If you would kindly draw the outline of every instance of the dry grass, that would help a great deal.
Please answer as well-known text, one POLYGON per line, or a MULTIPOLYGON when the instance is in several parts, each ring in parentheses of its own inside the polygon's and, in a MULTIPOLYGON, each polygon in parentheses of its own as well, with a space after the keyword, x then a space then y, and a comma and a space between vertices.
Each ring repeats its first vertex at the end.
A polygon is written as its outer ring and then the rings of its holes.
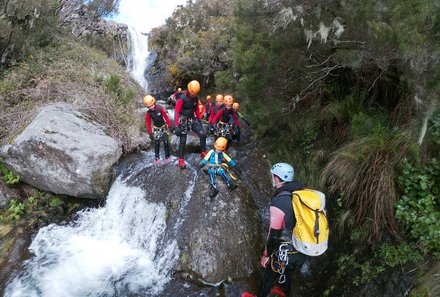
POLYGON ((320 182, 322 186, 327 186, 333 195, 342 195, 343 203, 348 215, 352 216, 353 220, 347 218, 343 221, 354 227, 362 225, 368 220, 372 220, 371 227, 371 238, 380 238, 383 232, 389 232, 398 237, 398 229, 394 217, 395 205, 399 198, 396 176, 399 164, 409 151, 410 142, 408 137, 401 135, 388 136, 382 135, 375 135, 352 142, 335 153, 321 175, 320 182))
POLYGON ((0 138, 1 144, 9 142, 28 124, 40 107, 55 102, 67 102, 85 112, 92 118, 107 128, 108 134, 120 141, 126 152, 134 148, 139 140, 139 122, 141 118, 135 113, 144 92, 129 76, 125 69, 112 60, 108 59, 104 53, 80 44, 75 41, 66 39, 56 46, 46 48, 34 54, 27 62, 17 66, 8 72, 0 82, 0 138), (118 98, 104 88, 104 80, 111 75, 118 75, 122 89, 134 89, 134 99, 126 104, 118 104, 118 98))

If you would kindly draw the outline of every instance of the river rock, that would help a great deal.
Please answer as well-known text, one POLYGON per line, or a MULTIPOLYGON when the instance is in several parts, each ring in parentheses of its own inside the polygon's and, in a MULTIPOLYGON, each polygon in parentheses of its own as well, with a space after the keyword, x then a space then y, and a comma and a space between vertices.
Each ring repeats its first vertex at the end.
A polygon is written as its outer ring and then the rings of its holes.
POLYGON ((167 230, 162 241, 167 242, 169 238, 177 239, 180 252, 180 259, 175 272, 179 272, 203 283, 215 285, 230 279, 238 279, 247 277, 258 269, 260 252, 263 247, 263 240, 261 234, 261 218, 254 199, 262 193, 254 191, 248 180, 237 180, 237 190, 232 191, 224 184, 221 178, 217 176, 217 183, 220 193, 213 199, 208 197, 209 190, 208 177, 201 169, 198 173, 196 169, 200 162, 199 154, 186 154, 187 169, 181 170, 177 164, 177 158, 173 156, 173 163, 149 167, 135 175, 131 175, 133 163, 145 162, 143 154, 149 154, 150 162, 154 161, 152 153, 142 153, 123 161, 118 167, 122 175, 126 175, 128 185, 142 188, 146 193, 146 197, 150 202, 164 204, 167 208, 167 230))
POLYGON ((41 109, 35 118, 13 142, 3 147, 0 153, 4 159, 3 161, 12 171, 20 176, 21 180, 39 189, 65 195, 82 198, 104 198, 108 190, 112 176, 112 167, 119 159, 122 153, 121 147, 116 140, 106 135, 103 127, 90 119, 84 114, 63 103, 58 103, 41 109))

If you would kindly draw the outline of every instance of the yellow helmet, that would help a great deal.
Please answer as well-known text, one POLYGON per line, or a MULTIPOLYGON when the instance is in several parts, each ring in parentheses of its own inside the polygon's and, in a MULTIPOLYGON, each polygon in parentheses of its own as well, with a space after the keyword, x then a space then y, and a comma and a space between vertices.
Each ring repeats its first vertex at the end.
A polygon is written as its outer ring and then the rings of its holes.
POLYGON ((154 105, 155 103, 155 98, 153 96, 149 95, 148 95, 144 97, 143 101, 146 107, 147 106, 148 108, 154 105))
POLYGON ((241 105, 237 102, 236 102, 234 103, 233 103, 232 107, 234 111, 238 111, 238 110, 240 106, 241 105))
POLYGON ((192 80, 194 81, 189 82, 187 87, 190 94, 193 96, 198 94, 200 90, 200 85, 198 81, 196 80, 192 80))
POLYGON ((223 137, 220 137, 215 141, 214 146, 215 148, 219 150, 224 151, 226 149, 227 143, 227 139, 223 137))
POLYGON ((226 95, 225 97, 224 95, 223 104, 228 105, 232 105, 234 100, 232 96, 228 95, 226 95))
POLYGON ((183 90, 179 87, 177 90, 179 93, 183 90))
POLYGON ((218 102, 223 102, 223 95, 219 94, 217 95, 216 96, 216 97, 215 101, 218 102))

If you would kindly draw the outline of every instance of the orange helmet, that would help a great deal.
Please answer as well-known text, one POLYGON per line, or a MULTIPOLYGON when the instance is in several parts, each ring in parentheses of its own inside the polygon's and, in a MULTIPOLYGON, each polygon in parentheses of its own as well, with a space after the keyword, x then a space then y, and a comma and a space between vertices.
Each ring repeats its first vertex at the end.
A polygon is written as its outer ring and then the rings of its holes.
POLYGON ((238 110, 240 106, 241 105, 237 102, 236 102, 234 103, 233 103, 232 107, 234 111, 238 111, 238 110))
POLYGON ((206 97, 207 102, 209 100, 210 101, 211 100, 211 96, 209 95, 207 96, 206 97))
POLYGON ((215 148, 219 150, 224 151, 226 149, 227 143, 227 139, 223 137, 220 137, 215 141, 214 146, 215 148))
POLYGON ((224 95, 223 104, 228 105, 232 105, 234 100, 232 96, 230 95, 226 95, 225 97, 224 95))
POLYGON ((143 101, 146 107, 147 106, 148 108, 154 105, 155 103, 155 98, 153 96, 149 95, 148 95, 144 97, 143 101))
POLYGON ((192 80, 194 81, 189 82, 187 87, 190 94, 193 96, 198 94, 200 90, 200 85, 198 81, 196 80, 192 80))
POLYGON ((183 90, 179 87, 177 90, 179 93, 183 90))
POLYGON ((218 102, 223 102, 223 95, 219 94, 217 95, 216 96, 216 97, 215 101, 218 102))

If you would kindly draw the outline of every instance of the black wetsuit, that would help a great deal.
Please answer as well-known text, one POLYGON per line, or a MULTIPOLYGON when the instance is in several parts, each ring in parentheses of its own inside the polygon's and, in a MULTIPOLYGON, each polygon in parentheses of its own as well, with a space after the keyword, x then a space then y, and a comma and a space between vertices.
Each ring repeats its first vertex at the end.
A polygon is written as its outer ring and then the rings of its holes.
MULTIPOLYGON (((289 234, 290 238, 296 223, 292 202, 292 191, 304 189, 304 184, 299 181, 292 181, 277 189, 274 196, 271 201, 271 226, 270 226, 265 249, 266 256, 270 256, 275 249, 278 249, 280 237, 283 229, 289 234), (279 224, 280 220, 282 220, 282 229, 273 229, 273 224, 279 224)), ((262 281, 260 285, 260 291, 257 297, 266 297, 270 292, 275 282, 278 282, 280 274, 273 271, 269 260, 264 271, 262 281)), ((287 269, 289 270, 300 269, 308 257, 300 253, 296 253, 289 256, 289 263, 287 269)), ((280 285, 283 291, 289 296, 291 279, 290 278, 290 273, 286 271, 286 279, 284 283, 280 285)))
POLYGON ((202 124, 199 118, 199 112, 197 107, 198 97, 191 97, 188 91, 185 91, 177 102, 175 110, 175 127, 179 127, 177 134, 180 138, 179 147, 179 158, 183 158, 184 154, 187 137, 187 133, 191 130, 195 132, 200 138, 200 145, 202 153, 206 150, 206 134, 202 124))

